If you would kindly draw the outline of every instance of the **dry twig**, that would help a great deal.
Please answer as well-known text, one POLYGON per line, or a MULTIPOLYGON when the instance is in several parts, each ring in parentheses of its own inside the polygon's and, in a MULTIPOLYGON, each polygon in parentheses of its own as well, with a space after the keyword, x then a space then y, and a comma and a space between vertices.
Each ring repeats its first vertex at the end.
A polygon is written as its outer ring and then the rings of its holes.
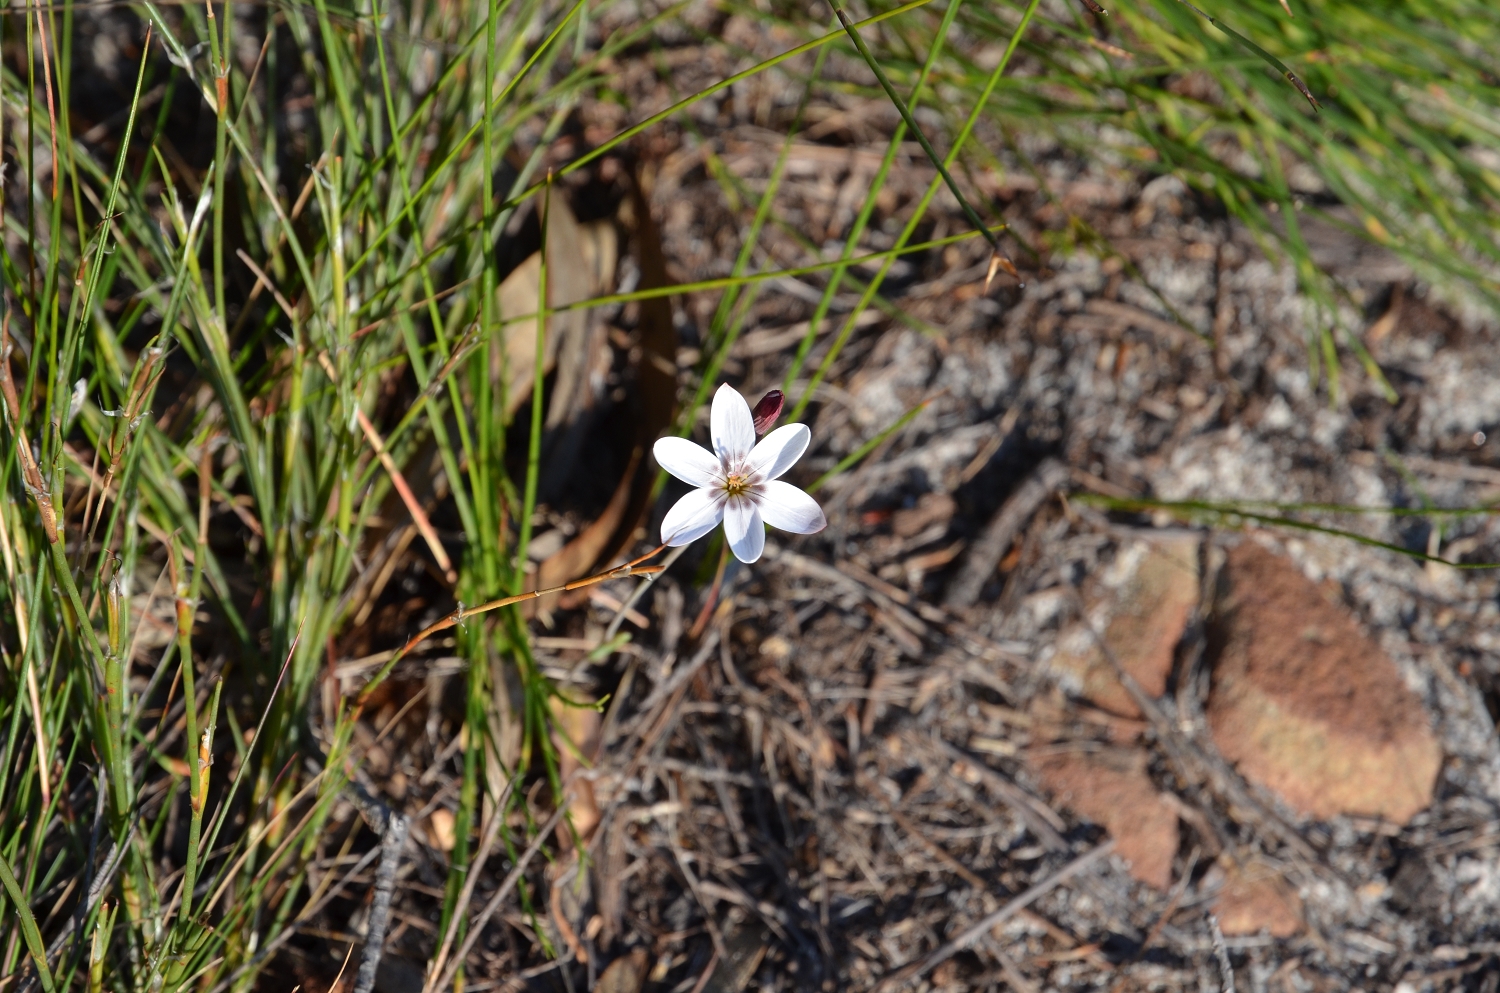
POLYGON ((1114 842, 1110 840, 1081 855, 1042 881, 1034 885, 917 962, 903 968, 876 986, 878 993, 893 993, 917 977, 925 974, 943 962, 969 947, 996 926, 1019 912, 1067 880, 1102 859, 1114 849, 1114 842))
POLYGON ((1012 493, 965 553, 957 575, 949 584, 944 603, 949 608, 969 608, 976 602, 985 584, 992 575, 1015 537, 1047 498, 1069 478, 1068 468, 1058 459, 1048 458, 1038 465, 1031 475, 1012 493))

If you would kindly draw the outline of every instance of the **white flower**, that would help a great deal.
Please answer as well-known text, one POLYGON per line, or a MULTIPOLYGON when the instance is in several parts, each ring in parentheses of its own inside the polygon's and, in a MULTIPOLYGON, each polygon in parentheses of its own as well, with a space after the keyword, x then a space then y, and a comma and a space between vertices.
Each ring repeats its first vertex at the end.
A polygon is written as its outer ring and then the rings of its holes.
POLYGON ((739 393, 726 384, 720 387, 713 400, 710 422, 713 453, 684 438, 668 437, 656 441, 653 452, 659 465, 677 478, 697 488, 680 499, 667 513, 662 524, 662 541, 669 546, 685 545, 710 532, 722 519, 730 548, 743 563, 758 561, 764 549, 764 524, 797 534, 810 534, 822 530, 828 523, 820 507, 807 493, 778 479, 801 457, 810 442, 810 431, 804 424, 790 424, 776 429, 756 444, 753 416, 747 403, 739 393))

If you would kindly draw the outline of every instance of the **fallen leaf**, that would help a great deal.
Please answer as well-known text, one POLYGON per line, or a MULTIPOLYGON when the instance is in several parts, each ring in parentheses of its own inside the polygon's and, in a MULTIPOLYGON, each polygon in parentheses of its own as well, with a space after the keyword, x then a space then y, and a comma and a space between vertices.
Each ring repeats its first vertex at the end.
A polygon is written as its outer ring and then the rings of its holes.
POLYGON ((581 842, 586 845, 599 821, 600 815, 590 781, 584 777, 573 778, 574 773, 595 759, 603 716, 591 705, 594 701, 586 697, 570 703, 555 694, 550 700, 552 719, 552 741, 557 750, 559 775, 565 783, 571 779, 574 798, 570 811, 572 831, 560 829, 558 833, 560 847, 565 851, 572 847, 574 830, 581 842))
MULTIPOLYGON (((639 466, 642 460, 642 450, 637 447, 605 510, 557 552, 546 558, 531 581, 537 589, 552 587, 588 575, 594 566, 603 564, 612 553, 614 541, 630 505, 639 466)), ((558 606, 572 607, 589 595, 587 589, 574 592, 575 596, 560 594, 540 598, 522 605, 526 616, 554 609, 558 606)))
MULTIPOLYGON (((547 204, 547 296, 549 309, 574 304, 605 294, 612 289, 618 251, 614 226, 608 222, 580 225, 562 195, 555 193, 547 204)), ((552 428, 566 420, 586 379, 589 351, 606 346, 603 326, 593 321, 587 308, 554 313, 548 317, 543 352, 544 371, 558 370, 552 385, 547 425, 552 428)), ((531 398, 537 348, 537 320, 526 320, 506 325, 504 357, 496 353, 490 370, 497 381, 506 374, 507 414, 513 414, 531 398)), ((542 254, 535 251, 507 276, 498 289, 501 318, 533 314, 540 310, 542 254)), ((535 208, 543 210, 544 195, 539 193, 535 208)))

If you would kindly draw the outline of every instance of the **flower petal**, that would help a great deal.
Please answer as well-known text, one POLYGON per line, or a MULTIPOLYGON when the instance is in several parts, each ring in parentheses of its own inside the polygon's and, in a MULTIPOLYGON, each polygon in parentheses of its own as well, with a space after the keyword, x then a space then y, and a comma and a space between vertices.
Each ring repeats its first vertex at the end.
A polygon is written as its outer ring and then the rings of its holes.
POLYGON ((724 515, 725 500, 722 490, 700 488, 691 491, 677 501, 664 517, 661 531, 663 543, 673 547, 687 544, 708 533, 717 525, 724 515))
POLYGON ((826 517, 817 502, 805 492, 787 483, 777 480, 771 480, 758 487, 758 503, 760 512, 765 522, 776 528, 796 534, 811 534, 822 530, 827 524, 826 517))
POLYGON ((774 480, 784 474, 805 452, 810 441, 810 430, 806 425, 798 423, 783 426, 766 435, 749 454, 747 465, 754 477, 763 480, 774 480))
POLYGON ((722 464, 710 451, 684 438, 676 437, 663 437, 655 442, 653 453, 659 466, 675 477, 695 487, 711 487, 723 482, 722 464))
POLYGON ((712 404, 710 424, 713 447, 720 459, 727 465, 733 465, 743 460, 755 446, 754 421, 748 404, 740 394, 726 383, 722 385, 716 393, 712 404))
POLYGON ((754 563, 762 556, 765 540, 764 524, 756 501, 743 497, 729 499, 726 505, 724 517, 726 539, 736 557, 746 564, 754 563))

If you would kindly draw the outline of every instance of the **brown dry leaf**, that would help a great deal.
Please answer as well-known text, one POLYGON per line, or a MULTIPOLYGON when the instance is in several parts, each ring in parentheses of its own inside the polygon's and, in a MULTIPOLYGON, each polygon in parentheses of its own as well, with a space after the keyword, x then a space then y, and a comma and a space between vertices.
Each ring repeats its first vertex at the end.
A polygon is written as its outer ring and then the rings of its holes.
POLYGON ((946 524, 954 515, 957 509, 956 501, 946 493, 931 492, 921 495, 915 506, 895 511, 891 517, 891 527, 894 534, 899 537, 906 538, 914 537, 932 525, 939 523, 946 524))
MULTIPOLYGON (((571 704, 554 695, 550 701, 553 723, 552 740, 558 752, 560 778, 566 783, 587 762, 592 762, 599 745, 602 716, 592 705, 593 700, 586 698, 571 704)), ((599 821, 600 814, 589 779, 580 777, 572 780, 573 802, 571 808, 571 823, 581 842, 586 845, 599 821)), ((560 847, 565 851, 572 848, 573 833, 561 828, 558 833, 560 847)))
MULTIPOLYGON (((586 574, 593 567, 600 567, 637 539, 638 523, 649 507, 655 467, 643 455, 673 421, 676 403, 675 354, 677 343, 670 302, 665 296, 640 301, 638 332, 642 356, 637 372, 640 407, 636 419, 637 445, 629 465, 604 512, 566 546, 543 563, 535 579, 536 589, 559 584, 586 574)), ((643 289, 669 285, 657 227, 642 196, 636 196, 622 212, 621 220, 633 229, 633 239, 643 289)), ((555 600, 559 607, 571 607, 581 603, 588 593, 560 594, 555 600)), ((548 610, 554 598, 543 598, 531 609, 548 610)), ((596 270, 613 273, 614 257, 611 253, 607 271, 596 265, 596 270)), ((549 258, 554 247, 549 240, 549 258)), ((609 252, 616 251, 611 239, 609 252)))
MULTIPOLYGON (((677 380, 676 354, 678 343, 671 302, 666 296, 640 301, 637 334, 642 356, 636 371, 639 408, 636 419, 637 445, 648 451, 657 438, 673 424, 676 414, 677 380)), ((631 199, 626 202, 642 290, 671 286, 662 249, 660 231, 650 212, 650 191, 643 189, 638 177, 631 199)), ((655 466, 647 459, 635 474, 635 486, 620 528, 615 535, 616 549, 633 540, 637 523, 649 508, 655 475, 655 466)))
MULTIPOLYGON (((611 220, 579 225, 569 212, 560 212, 548 223, 549 297, 551 307, 574 303, 607 294, 614 289, 618 258, 617 232, 611 220)), ((553 315, 548 332, 558 340, 557 367, 546 423, 550 430, 573 418, 573 411, 591 406, 593 398, 588 387, 590 370, 602 365, 607 373, 610 352, 605 325, 588 310, 575 310, 553 315)), ((553 197, 554 207, 560 201, 553 197)))
POLYGON ((570 858, 553 862, 546 871, 550 889, 548 904, 549 918, 558 939, 566 945, 578 962, 588 963, 590 956, 580 937, 585 909, 589 900, 589 877, 587 873, 580 874, 577 869, 577 854, 570 858))
POLYGON ((592 847, 591 885, 596 898, 596 904, 601 920, 602 946, 609 947, 622 932, 625 906, 624 871, 628 860, 625 833, 630 820, 613 815, 605 822, 601 836, 592 847))
MULTIPOLYGON (((638 469, 642 460, 642 450, 637 448, 609 503, 601 514, 562 548, 545 560, 528 584, 534 588, 548 588, 585 576, 594 565, 602 565, 613 551, 612 547, 631 501, 638 469)), ((561 598, 564 606, 572 606, 567 594, 558 594, 530 601, 522 606, 527 617, 537 612, 552 610, 561 598)), ((579 602, 588 595, 586 591, 576 591, 579 602)))
MULTIPOLYGON (((554 193, 547 204, 547 292, 549 308, 582 302, 609 292, 613 285, 618 253, 617 236, 612 222, 578 223, 561 193, 554 193)), ((544 370, 558 369, 546 424, 552 428, 566 420, 582 397, 593 352, 607 347, 603 326, 591 320, 589 310, 579 309, 550 315, 544 349, 544 370)), ((523 321, 506 327, 507 414, 512 414, 531 397, 536 351, 537 321, 523 321)), ((536 251, 507 276, 499 288, 499 308, 502 317, 536 313, 540 308, 541 253, 536 251)), ((491 374, 498 380, 502 373, 501 358, 496 355, 491 374)), ((543 209, 544 195, 538 193, 537 210, 543 209)))
POLYGON ((822 769, 829 769, 833 768, 837 759, 837 749, 833 738, 820 724, 814 727, 814 736, 815 748, 812 757, 817 766, 822 769))

